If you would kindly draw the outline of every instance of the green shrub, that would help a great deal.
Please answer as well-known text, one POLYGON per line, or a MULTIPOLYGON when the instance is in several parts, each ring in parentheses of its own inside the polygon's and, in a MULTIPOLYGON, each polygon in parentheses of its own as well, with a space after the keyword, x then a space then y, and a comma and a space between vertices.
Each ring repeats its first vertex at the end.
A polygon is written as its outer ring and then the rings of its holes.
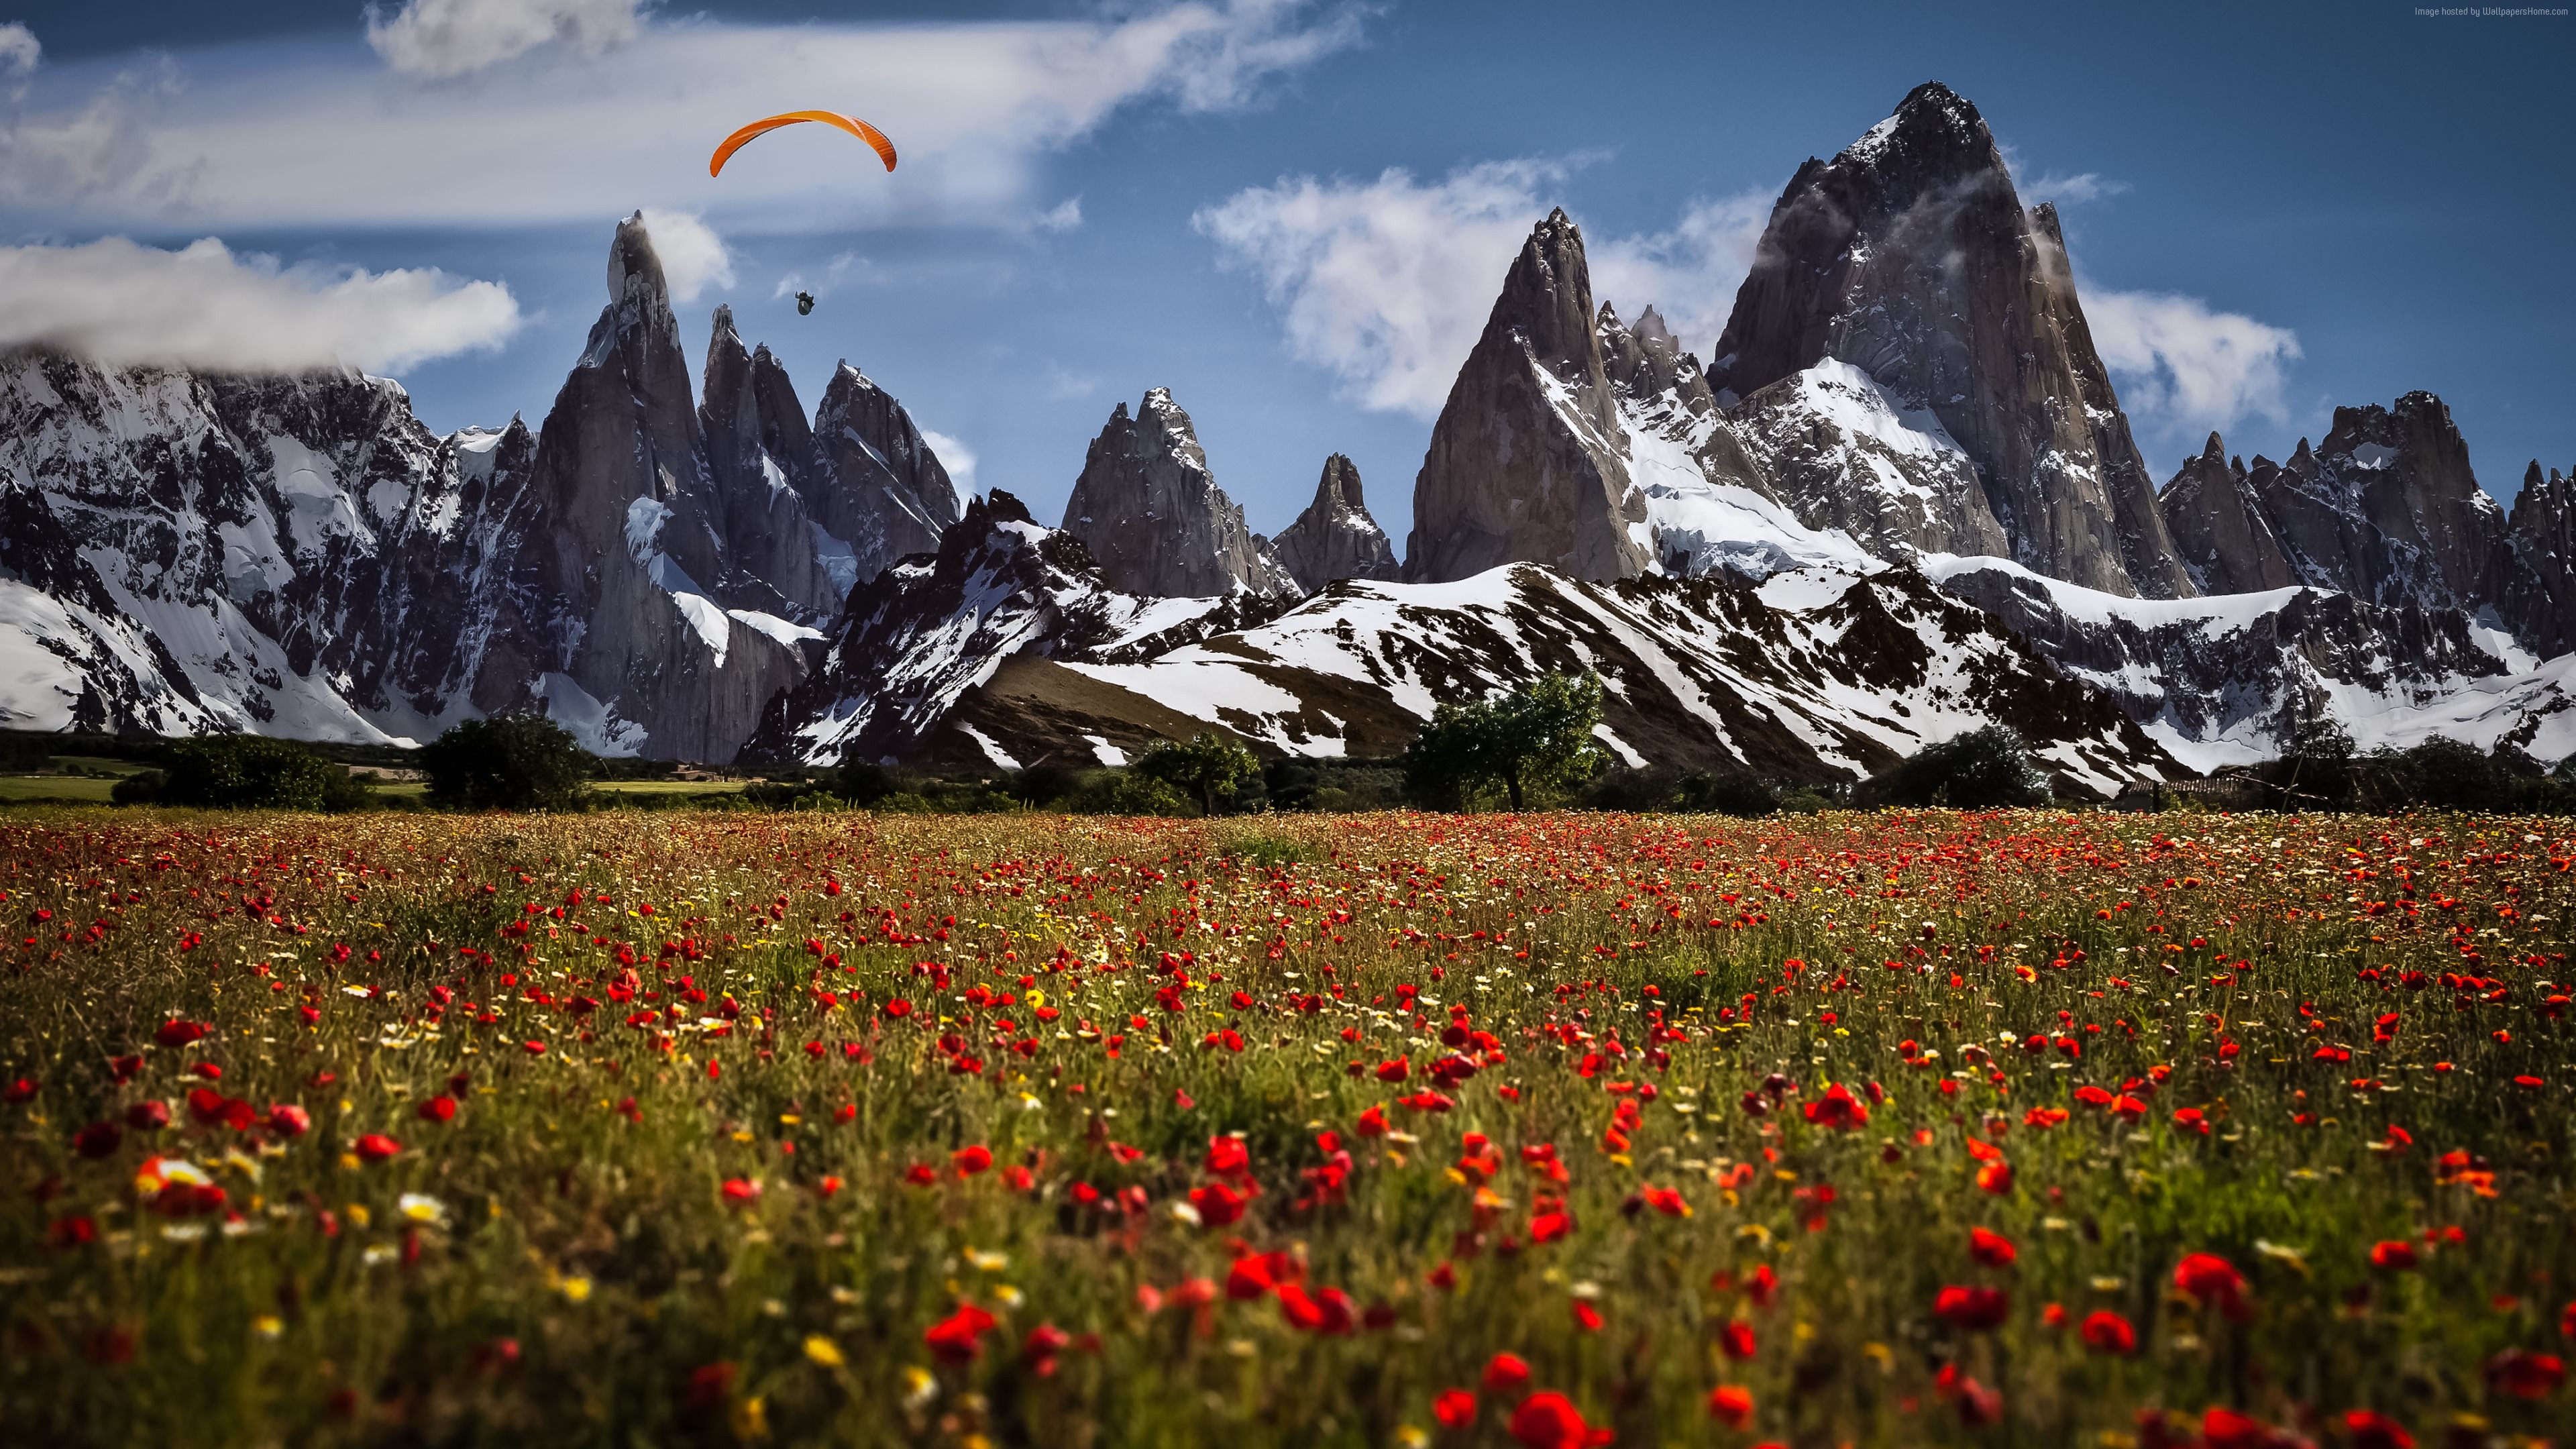
POLYGON ((110 796, 118 804, 159 804, 218 809, 287 809, 338 813, 367 807, 375 800, 371 791, 343 767, 292 741, 228 733, 175 741, 163 748, 160 768, 121 779, 110 796))
POLYGON ((2048 782, 2032 762, 2018 733, 2006 726, 1990 725, 1928 746, 1866 783, 1861 794, 1866 804, 1983 809, 2046 804, 2051 798, 2048 782))
POLYGON ((1074 813, 1143 815, 1187 818, 1199 813, 1191 802, 1167 780, 1133 770, 1110 770, 1095 778, 1070 804, 1074 813))
POLYGON ((1219 799, 1231 801, 1244 781, 1260 779, 1260 760, 1232 736, 1201 730, 1186 742, 1159 742, 1135 761, 1134 772, 1163 781, 1196 800, 1201 814, 1215 815, 1219 799))
POLYGON ((465 721, 450 728, 421 751, 421 763, 429 778, 428 796, 433 803, 450 808, 482 810, 566 811, 584 806, 587 783, 595 775, 594 762, 566 730, 541 716, 521 714, 465 721))
POLYGON ((1547 796, 1590 779, 1608 758, 1593 736, 1602 716, 1602 687, 1597 677, 1549 674, 1487 700, 1441 703, 1404 754, 1406 789, 1418 802, 1438 808, 1467 808, 1492 791, 1501 791, 1515 813, 1525 808, 1532 796, 1547 796))
POLYGON ((1751 818, 1769 815, 1782 808, 1780 796, 1768 783, 1747 773, 1693 773, 1681 781, 1678 793, 1680 808, 1687 811, 1751 818))

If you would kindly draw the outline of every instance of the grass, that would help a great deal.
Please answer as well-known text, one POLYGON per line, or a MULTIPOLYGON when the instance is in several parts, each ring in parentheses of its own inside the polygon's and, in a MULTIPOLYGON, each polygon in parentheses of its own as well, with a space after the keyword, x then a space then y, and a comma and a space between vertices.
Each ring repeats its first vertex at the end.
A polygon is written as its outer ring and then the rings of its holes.
POLYGON ((117 780, 87 776, 53 775, 24 775, 20 776, 0 776, 0 802, 42 801, 47 802, 108 802, 117 780))
POLYGON ((675 780, 610 780, 594 782, 591 787, 594 791, 609 794, 650 795, 702 795, 739 794, 747 782, 736 780, 695 781, 675 780))
POLYGON ((0 1423, 16 1443, 1116 1444, 1571 1445, 1556 1408, 1629 1444, 2273 1444, 2390 1444, 2372 1414, 2434 1442, 2538 1442, 2568 1422, 2562 1359, 2575 1324, 2565 947, 2575 843, 2543 820, 1822 813, 1793 819, 1340 815, 1240 826, 1026 815, 252 816, 29 810, 1 818, 0 1147, 0 1251, 0 1423))

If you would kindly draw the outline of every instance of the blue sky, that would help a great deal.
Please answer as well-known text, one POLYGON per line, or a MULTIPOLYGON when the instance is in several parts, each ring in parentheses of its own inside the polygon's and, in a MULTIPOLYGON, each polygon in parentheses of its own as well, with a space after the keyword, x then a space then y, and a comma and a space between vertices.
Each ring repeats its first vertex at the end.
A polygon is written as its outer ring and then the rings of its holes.
MULTIPOLYGON (((1399 538, 1435 407, 1529 222, 1561 203, 1586 226, 1600 290, 1629 312, 1655 301, 1705 356, 1764 211, 1800 160, 1841 148, 1923 79, 1942 79, 1980 105, 2028 192, 2058 197, 2085 297, 2159 479, 2215 425, 2247 456, 2324 434, 2332 408, 2429 388, 2451 403, 2487 488, 2510 500, 2528 459, 2575 468, 2575 196, 2563 92, 2576 20, 2417 16, 2414 6, 1596 6, 1208 0, 1205 4, 633 7, 632 0, 508 0, 563 11, 561 37, 473 67, 480 0, 406 0, 455 24, 371 37, 357 3, 41 3, 17 9, 42 59, 0 45, 0 245, 74 247, 114 235, 162 249, 217 236, 249 288, 303 288, 267 346, 344 348, 370 325, 411 340, 395 367, 433 428, 542 416, 598 309, 610 226, 632 206, 694 217, 682 329, 695 361, 717 300, 784 356, 810 407, 836 357, 855 360, 974 461, 974 484, 1015 490, 1051 521, 1112 403, 1167 385, 1196 419, 1218 480, 1271 532, 1302 508, 1329 451, 1358 460, 1374 511, 1399 538), (906 149, 893 179, 844 136, 781 133, 710 181, 704 157, 737 109, 762 99, 866 115, 906 149), (822 294, 811 318, 778 293, 792 279, 822 294)), ((161 291, 107 287, 133 313, 77 325, 149 334, 161 291)), ((206 326, 217 356, 269 322, 206 326)))

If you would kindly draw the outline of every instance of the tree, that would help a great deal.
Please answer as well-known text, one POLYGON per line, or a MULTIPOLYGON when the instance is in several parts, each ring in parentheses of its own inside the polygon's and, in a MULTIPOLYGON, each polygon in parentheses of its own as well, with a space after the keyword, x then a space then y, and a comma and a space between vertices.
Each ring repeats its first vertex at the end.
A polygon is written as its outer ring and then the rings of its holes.
POLYGON ((249 735, 224 734, 174 741, 163 750, 161 768, 121 780, 112 794, 117 803, 151 803, 224 809, 278 809, 339 812, 365 807, 374 797, 341 766, 294 742, 249 735))
POLYGON ((1601 720, 1602 688, 1597 677, 1550 674, 1496 697, 1474 702, 1444 702, 1420 731, 1403 758, 1407 785, 1416 798, 1445 804, 1462 803, 1480 787, 1502 788, 1514 813, 1524 809, 1530 793, 1559 789, 1589 777, 1607 758, 1593 736, 1601 720))
POLYGON ((1989 725, 1928 746, 1867 782, 1864 793, 1868 803, 1979 809, 2047 804, 2051 794, 2046 777, 2034 766, 2018 733, 2005 725, 1989 725))
POLYGON ((1153 747, 1136 762, 1135 768, 1195 797, 1204 815, 1214 815, 1218 797, 1231 797, 1242 780, 1259 775, 1260 761, 1233 737, 1202 730, 1185 743, 1162 742, 1153 747))
POLYGON ((2307 805, 2342 806, 2350 801, 2356 744, 2342 724, 2310 700, 2301 701, 2288 723, 2281 754, 2265 771, 2273 785, 2294 802, 2307 805))
POLYGON ((508 715, 462 722, 450 728, 422 750, 422 765, 429 777, 428 799, 435 805, 474 810, 566 810, 580 807, 595 763, 566 730, 538 715, 508 715))

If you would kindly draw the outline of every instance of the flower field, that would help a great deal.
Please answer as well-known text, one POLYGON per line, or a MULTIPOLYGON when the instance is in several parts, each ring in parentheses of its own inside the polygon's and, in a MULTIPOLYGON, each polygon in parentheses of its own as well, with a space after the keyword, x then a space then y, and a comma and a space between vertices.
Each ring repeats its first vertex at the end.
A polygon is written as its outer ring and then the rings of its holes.
POLYGON ((1377 815, 1202 823, 1011 816, 304 817, 61 810, 0 818, 0 1440, 13 1444, 612 1443, 1527 1445, 2459 1445, 2564 1442, 2576 1414, 2563 1360, 2576 1345, 2568 935, 2576 885, 2564 823, 2506 818, 1887 814, 1771 818, 1377 815))

